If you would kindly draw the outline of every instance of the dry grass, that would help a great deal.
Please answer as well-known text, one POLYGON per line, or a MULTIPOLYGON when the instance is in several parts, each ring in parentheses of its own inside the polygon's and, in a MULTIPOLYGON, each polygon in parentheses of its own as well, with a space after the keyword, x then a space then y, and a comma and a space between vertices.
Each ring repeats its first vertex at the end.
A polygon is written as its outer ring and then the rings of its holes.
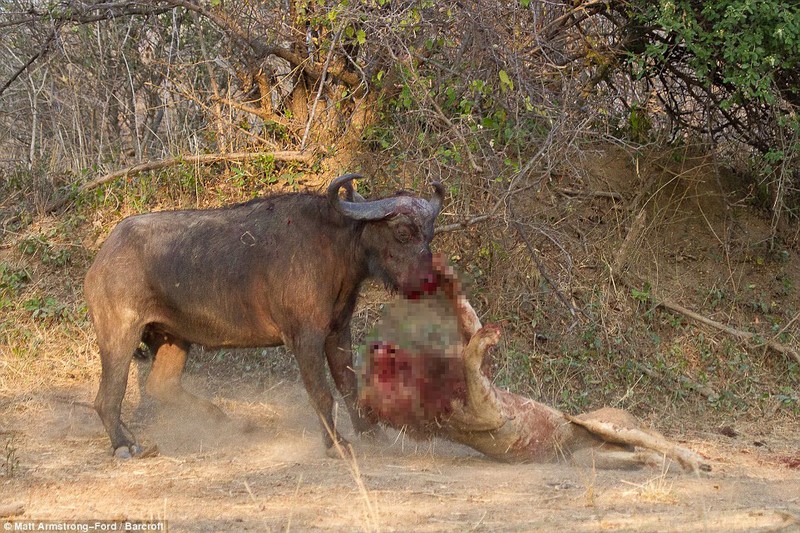
POLYGON ((355 452, 351 445, 348 443, 346 448, 335 438, 332 429, 328 427, 323 420, 326 429, 333 440, 336 452, 341 460, 346 464, 357 489, 360 501, 363 506, 361 529, 367 532, 377 532, 381 530, 380 525, 380 520, 376 501, 370 491, 367 487, 362 475, 355 452))
POLYGON ((666 466, 661 474, 649 479, 642 483, 635 483, 623 480, 622 482, 632 486, 634 488, 622 494, 626 496, 634 496, 642 501, 651 503, 674 504, 678 503, 678 497, 674 488, 674 479, 667 476, 668 466, 666 466))
POLYGON ((592 507, 596 505, 598 496, 596 483, 597 477, 597 471, 593 464, 591 469, 579 470, 579 474, 583 483, 585 490, 583 495, 584 503, 587 507, 592 507))

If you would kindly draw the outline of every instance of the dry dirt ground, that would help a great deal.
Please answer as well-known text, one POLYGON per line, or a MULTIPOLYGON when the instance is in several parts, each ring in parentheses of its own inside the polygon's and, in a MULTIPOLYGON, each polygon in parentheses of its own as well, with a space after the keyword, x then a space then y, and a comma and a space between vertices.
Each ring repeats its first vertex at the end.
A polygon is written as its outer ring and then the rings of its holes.
POLYGON ((88 406, 95 392, 93 383, 0 399, 0 433, 6 445, 0 465, 12 458, 13 466, 0 474, 0 505, 23 504, 23 519, 146 519, 166 519, 170 531, 596 531, 800 531, 800 457, 797 419, 769 427, 736 427, 735 437, 697 428, 678 435, 662 427, 666 434, 703 454, 714 470, 699 477, 671 471, 596 471, 567 465, 506 465, 487 460, 468 449, 440 441, 417 443, 394 431, 373 442, 354 441, 356 463, 325 457, 317 425, 301 384, 295 382, 259 383, 238 382, 235 388, 198 373, 186 375, 187 388, 213 398, 233 419, 226 427, 211 427, 187 413, 160 412, 148 399, 139 402, 133 382, 126 401, 126 420, 142 442, 158 444, 160 456, 128 461, 113 460, 100 420, 88 406))

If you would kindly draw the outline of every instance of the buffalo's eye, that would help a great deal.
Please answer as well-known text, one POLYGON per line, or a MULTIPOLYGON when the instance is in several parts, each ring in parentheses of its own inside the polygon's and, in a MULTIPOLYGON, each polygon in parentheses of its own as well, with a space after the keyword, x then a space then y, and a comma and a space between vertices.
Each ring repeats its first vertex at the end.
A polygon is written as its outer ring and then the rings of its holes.
POLYGON ((398 241, 404 244, 408 242, 412 239, 413 235, 412 231, 408 227, 403 227, 398 229, 396 233, 396 237, 398 241))

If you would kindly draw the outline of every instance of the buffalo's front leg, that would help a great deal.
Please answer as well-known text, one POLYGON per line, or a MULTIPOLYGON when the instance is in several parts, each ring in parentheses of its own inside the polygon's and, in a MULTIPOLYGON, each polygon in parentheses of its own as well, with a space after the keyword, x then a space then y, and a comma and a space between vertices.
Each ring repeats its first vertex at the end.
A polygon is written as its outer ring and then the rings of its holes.
POLYGON ((305 332, 296 336, 288 343, 297 360, 301 376, 310 400, 320 419, 326 451, 330 457, 339 457, 339 452, 333 440, 338 443, 344 453, 348 453, 349 445, 345 439, 338 433, 333 416, 333 398, 325 374, 325 335, 305 332))
POLYGON ((351 332, 349 322, 340 332, 331 334, 325 341, 325 351, 329 366, 335 385, 343 398, 353 425, 354 431, 359 434, 370 433, 376 429, 377 425, 369 420, 358 406, 358 391, 356 375, 353 366, 351 332))
POLYGON ((181 383, 181 379, 190 345, 182 340, 166 335, 159 335, 156 339, 148 340, 148 344, 154 356, 153 366, 146 382, 146 391, 156 399, 168 405, 194 410, 198 410, 218 421, 228 420, 227 416, 215 405, 209 401, 191 394, 184 390, 181 383))

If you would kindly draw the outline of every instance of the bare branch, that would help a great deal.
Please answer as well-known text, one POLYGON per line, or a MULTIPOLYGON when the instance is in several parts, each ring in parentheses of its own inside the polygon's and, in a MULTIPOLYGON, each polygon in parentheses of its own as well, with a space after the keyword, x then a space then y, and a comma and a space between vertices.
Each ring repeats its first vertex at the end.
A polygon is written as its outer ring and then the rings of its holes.
POLYGON ((784 355, 791 356, 798 363, 800 363, 800 353, 796 350, 773 339, 766 340, 759 342, 755 333, 745 331, 734 328, 708 318, 680 305, 668 300, 661 300, 656 303, 659 306, 681 314, 695 321, 724 332, 746 342, 754 342, 765 346, 775 351, 784 355))
MULTIPOLYGON (((653 307, 661 307, 680 314, 694 321, 708 326, 737 338, 746 343, 758 346, 764 346, 775 351, 783 355, 792 357, 798 363, 800 363, 800 352, 793 348, 777 341, 773 338, 769 339, 763 339, 755 333, 741 330, 721 323, 700 314, 670 300, 660 298, 652 294, 653 307)), ((631 288, 636 287, 630 277, 624 275, 619 278, 626 287, 631 288)))
POLYGON ((303 72, 313 79, 318 80, 322 78, 324 72, 352 87, 360 84, 361 80, 359 76, 345 69, 342 65, 338 66, 334 65, 327 69, 322 65, 316 64, 284 47, 273 44, 269 44, 260 39, 250 38, 235 22, 221 14, 188 0, 167 0, 170 5, 184 8, 202 15, 213 23, 234 41, 248 48, 259 58, 265 58, 273 55, 282 59, 297 67, 302 68, 303 72))
POLYGON ((58 26, 52 30, 45 42, 37 53, 35 54, 18 69, 0 89, 0 96, 20 77, 34 62, 48 52, 51 44, 55 38, 58 32, 59 26, 58 26))
POLYGON ((339 29, 336 34, 332 42, 332 45, 328 53, 318 85, 318 90, 312 105, 301 142, 300 147, 301 151, 305 149, 310 131, 312 122, 314 121, 317 107, 322 95, 325 85, 327 73, 333 56, 333 52, 341 36, 342 29, 339 29))
POLYGON ((172 6, 158 7, 149 2, 136 2, 124 1, 122 2, 110 2, 85 5, 69 2, 59 12, 58 10, 43 12, 32 9, 28 11, 29 16, 22 18, 0 23, 0 29, 26 24, 46 19, 57 22, 71 22, 83 24, 130 16, 159 14, 171 10, 172 6))
POLYGON ((554 190, 559 193, 569 197, 586 198, 605 198, 617 201, 622 201, 623 198, 621 194, 615 192, 603 191, 583 191, 574 189, 557 187, 554 190))
POLYGON ((220 154, 185 155, 167 159, 142 163, 104 175, 82 185, 64 198, 55 201, 45 207, 45 212, 50 213, 60 208, 75 197, 83 193, 120 178, 127 177, 144 172, 163 169, 181 164, 209 164, 224 161, 235 161, 250 160, 260 157, 270 157, 277 161, 309 161, 313 156, 313 152, 285 151, 277 151, 273 152, 244 152, 220 154))
POLYGON ((467 227, 495 217, 495 212, 476 216, 470 219, 465 220, 461 222, 436 227, 434 233, 437 234, 455 231, 467 228, 467 227))

